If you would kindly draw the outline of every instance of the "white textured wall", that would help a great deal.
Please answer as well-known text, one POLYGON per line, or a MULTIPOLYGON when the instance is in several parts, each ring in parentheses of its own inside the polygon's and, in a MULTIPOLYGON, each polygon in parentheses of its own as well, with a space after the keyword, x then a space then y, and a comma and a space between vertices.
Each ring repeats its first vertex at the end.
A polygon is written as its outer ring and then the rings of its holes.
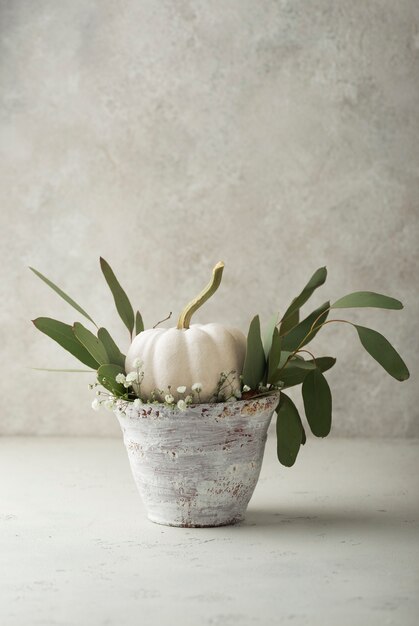
POLYGON ((109 261, 149 326, 173 310, 175 314, 204 285, 214 263, 222 258, 226 264, 223 286, 194 321, 222 321, 245 329, 256 311, 265 316, 286 306, 316 268, 324 264, 329 268, 329 282, 313 300, 313 305, 356 289, 371 289, 399 297, 407 306, 403 312, 366 311, 352 317, 383 331, 404 356, 414 376, 405 384, 395 382, 363 352, 350 327, 327 328, 316 352, 338 356, 338 364, 328 375, 334 394, 334 433, 419 436, 417 373, 418 266, 419 6, 416 0, 234 0, 230 1, 104 0, 1 0, 1 196, 1 347, 2 433, 117 433, 112 414, 92 412, 86 375, 47 374, 25 369, 30 366, 77 367, 77 362, 31 326, 29 319, 45 314, 71 323, 78 317, 26 269, 31 264, 52 278, 127 345, 125 334, 97 265, 100 254, 109 261))

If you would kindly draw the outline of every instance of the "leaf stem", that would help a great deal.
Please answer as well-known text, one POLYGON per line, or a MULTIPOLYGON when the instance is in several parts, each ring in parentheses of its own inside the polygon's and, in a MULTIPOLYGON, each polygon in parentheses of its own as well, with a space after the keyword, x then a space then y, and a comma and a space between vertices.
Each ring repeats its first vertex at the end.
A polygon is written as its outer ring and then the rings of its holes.
POLYGON ((158 325, 159 325, 165 321, 169 320, 171 318, 172 314, 172 312, 169 312, 169 315, 165 318, 157 322, 153 327, 154 330, 158 325))
POLYGON ((302 350, 298 350, 298 352, 296 354, 301 352, 308 353, 312 358, 317 368, 316 359, 313 353, 306 349, 300 349, 302 350))
POLYGON ((317 327, 315 327, 315 323, 329 310, 332 308, 330 307, 322 312, 316 319, 313 323, 309 331, 306 335, 302 340, 299 345, 294 351, 290 353, 284 364, 277 372, 282 372, 285 368, 290 360, 291 360, 293 356, 299 352, 305 351, 308 352, 307 350, 301 350, 302 345, 304 345, 305 341, 313 331, 313 330, 317 330, 323 327, 324 325, 335 322, 347 323, 355 327, 353 323, 347 320, 339 319, 329 320, 324 322, 317 327))

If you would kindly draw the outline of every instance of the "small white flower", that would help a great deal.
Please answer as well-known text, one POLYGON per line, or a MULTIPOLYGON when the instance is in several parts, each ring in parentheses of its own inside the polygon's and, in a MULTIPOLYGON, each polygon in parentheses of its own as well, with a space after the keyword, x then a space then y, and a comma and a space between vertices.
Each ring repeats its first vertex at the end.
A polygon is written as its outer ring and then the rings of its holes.
POLYGON ((186 389, 186 386, 180 386, 178 387, 177 388, 177 392, 182 394, 185 393, 186 389))
POLYGON ((114 407, 114 401, 113 397, 108 399, 103 403, 105 408, 109 410, 112 410, 114 407))
POLYGON ((136 398, 133 403, 133 405, 136 409, 140 408, 140 407, 142 403, 141 399, 140 398, 136 398))
POLYGON ((198 392, 198 393, 202 391, 202 384, 198 382, 196 383, 194 383, 191 388, 192 390, 198 392))
POLYGON ((182 411, 185 411, 187 407, 186 401, 182 399, 178 401, 177 404, 178 409, 182 411))
POLYGON ((137 372, 133 371, 131 372, 129 372, 126 377, 126 382, 133 382, 137 380, 137 372))
POLYGON ((174 398, 173 395, 169 394, 166 394, 165 397, 165 402, 168 404, 172 404, 174 402, 174 398))
POLYGON ((126 379, 125 375, 121 372, 116 375, 115 379, 117 383, 124 384, 126 379))
POLYGON ((185 398, 185 402, 188 404, 191 404, 193 401, 193 397, 191 395, 187 395, 185 398))
POLYGON ((92 402, 92 404, 91 405, 93 410, 98 411, 100 408, 100 404, 98 399, 96 397, 92 402))
POLYGON ((137 369, 139 369, 144 365, 143 361, 139 358, 138 357, 134 360, 133 365, 133 367, 137 369))
POLYGON ((243 388, 243 392, 247 392, 250 391, 250 387, 248 385, 244 385, 243 388))

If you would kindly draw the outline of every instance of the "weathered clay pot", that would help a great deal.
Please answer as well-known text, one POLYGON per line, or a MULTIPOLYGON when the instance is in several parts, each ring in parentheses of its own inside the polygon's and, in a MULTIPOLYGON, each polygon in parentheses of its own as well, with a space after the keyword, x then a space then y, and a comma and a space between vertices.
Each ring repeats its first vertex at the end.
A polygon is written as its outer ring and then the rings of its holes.
POLYGON ((273 394, 256 399, 224 403, 193 405, 183 412, 177 409, 170 409, 161 404, 144 404, 138 410, 131 403, 115 410, 122 429, 133 475, 150 519, 154 522, 171 526, 192 527, 217 526, 237 523, 242 519, 259 477, 269 423, 278 402, 278 394, 273 394))

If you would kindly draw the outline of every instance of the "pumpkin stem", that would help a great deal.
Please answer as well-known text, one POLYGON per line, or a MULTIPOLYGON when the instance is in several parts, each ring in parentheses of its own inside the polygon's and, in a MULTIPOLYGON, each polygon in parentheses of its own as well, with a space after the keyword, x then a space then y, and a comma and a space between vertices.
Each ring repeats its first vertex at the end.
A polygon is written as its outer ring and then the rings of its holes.
POLYGON ((214 268, 212 278, 206 287, 190 302, 186 306, 181 313, 177 325, 177 329, 188 329, 190 324, 191 318, 195 311, 199 308, 213 295, 220 285, 224 266, 224 262, 218 262, 214 268))

